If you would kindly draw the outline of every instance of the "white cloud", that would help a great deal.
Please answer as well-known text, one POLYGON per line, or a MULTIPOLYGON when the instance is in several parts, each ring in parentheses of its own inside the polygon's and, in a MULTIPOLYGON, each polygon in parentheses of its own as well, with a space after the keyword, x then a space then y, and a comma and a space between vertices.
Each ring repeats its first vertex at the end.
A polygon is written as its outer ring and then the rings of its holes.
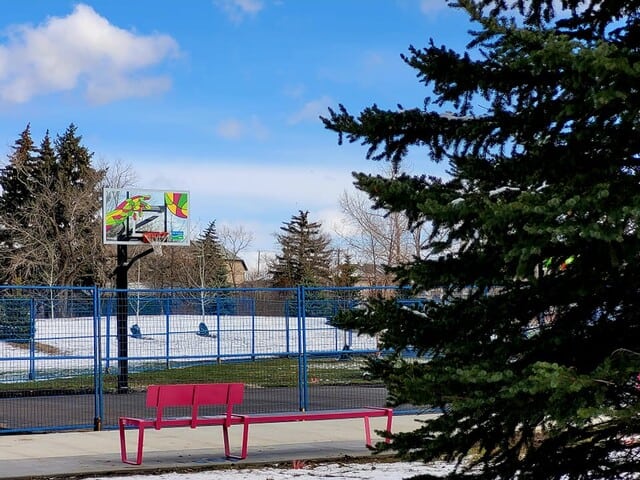
POLYGON ((263 9, 263 4, 262 0, 214 0, 214 4, 219 8, 235 23, 239 23, 247 16, 254 16, 263 9))
POLYGON ((290 85, 286 85, 283 91, 287 97, 297 99, 302 97, 306 90, 305 86, 301 84, 294 84, 290 85))
POLYGON ((166 77, 143 72, 170 57, 178 54, 178 45, 170 36, 158 34, 138 35, 115 26, 95 12, 90 6, 79 4, 67 17, 51 17, 38 26, 22 25, 13 27, 5 44, 0 46, 0 101, 7 103, 24 103, 38 95, 81 89, 91 103, 103 103, 130 97, 148 96, 165 91, 170 87, 170 80, 166 77))
POLYGON ((333 99, 327 96, 324 96, 319 99, 307 102, 302 108, 290 116, 288 120, 290 124, 297 124, 306 121, 318 121, 318 117, 322 115, 327 115, 328 111, 328 107, 335 105, 333 99))
MULTIPOLYGON (((338 206, 338 201, 336 198, 335 206, 332 208, 327 208, 321 209, 310 214, 312 221, 321 221, 324 232, 328 233, 330 236, 335 237, 337 232, 345 232, 349 226, 347 223, 344 215, 338 206)), ((353 230, 349 229, 350 233, 353 230)))
POLYGON ((381 53, 377 52, 368 52, 363 59, 363 64, 366 69, 374 69, 382 67, 385 65, 385 58, 381 53))
POLYGON ((217 225, 243 225, 256 236, 250 251, 274 252, 277 248, 273 234, 299 210, 308 210, 313 221, 322 221, 325 232, 333 234, 340 216, 338 199, 345 189, 352 188, 353 177, 343 169, 316 164, 292 165, 278 165, 268 161, 264 163, 246 163, 238 159, 218 160, 214 163, 205 164, 200 160, 178 158, 169 163, 156 159, 138 159, 136 166, 140 188, 189 190, 192 227, 202 230, 210 220, 216 219, 217 225))
POLYGON ((237 139, 242 137, 243 127, 241 122, 235 119, 228 119, 218 123, 215 129, 217 134, 221 137, 227 139, 237 139))
POLYGON ((268 127, 255 115, 250 118, 249 123, 253 138, 260 140, 264 140, 268 138, 270 134, 268 127))
POLYGON ((87 79, 86 92, 87 98, 93 103, 102 104, 126 98, 135 97, 148 96, 166 91, 171 87, 171 80, 165 76, 136 78, 136 77, 127 78, 126 76, 120 75, 109 76, 109 74, 99 78, 87 79))
POLYGON ((256 209, 277 204, 290 205, 294 214, 298 208, 311 210, 313 207, 336 203, 345 186, 354 182, 349 172, 333 167, 324 167, 316 165, 275 165, 269 162, 251 164, 234 160, 222 164, 219 160, 215 163, 204 164, 187 160, 176 159, 170 163, 161 163, 157 162, 147 165, 139 160, 136 165, 140 172, 141 187, 149 188, 149 185, 159 185, 151 188, 184 188, 190 191, 192 197, 197 196, 233 202, 254 204, 256 209))
POLYGON ((269 130, 265 124, 256 116, 254 114, 246 123, 236 119, 228 119, 221 121, 216 125, 215 130, 216 134, 220 137, 229 140, 237 140, 246 138, 250 138, 260 140, 266 140, 269 136, 269 130))
POLYGON ((420 0, 420 11, 425 14, 428 15, 450 8, 447 4, 447 1, 443 0, 420 0))

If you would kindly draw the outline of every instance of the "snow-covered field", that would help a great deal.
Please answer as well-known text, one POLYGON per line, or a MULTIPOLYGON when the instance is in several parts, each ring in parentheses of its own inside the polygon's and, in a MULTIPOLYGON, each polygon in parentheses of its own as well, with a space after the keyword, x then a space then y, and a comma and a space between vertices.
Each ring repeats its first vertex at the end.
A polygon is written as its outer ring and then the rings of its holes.
MULTIPOLYGON (((376 347, 375 339, 367 336, 360 336, 333 328, 326 323, 326 318, 318 317, 306 318, 304 339, 299 333, 297 318, 257 316, 215 316, 187 315, 165 316, 161 315, 139 316, 131 315, 128 321, 128 355, 131 367, 135 368, 136 362, 158 362, 170 358, 181 361, 195 361, 214 358, 275 356, 298 353, 301 345, 307 353, 334 352, 342 350, 345 344, 352 350, 374 351, 376 347), (136 324, 141 335, 133 335, 131 329, 136 324), (209 335, 201 336, 203 322, 209 335)), ((92 369, 97 346, 105 367, 116 366, 118 353, 116 318, 112 317, 102 317, 99 325, 94 326, 94 318, 87 318, 37 319, 33 345, 0 342, 0 381, 19 381, 30 375, 40 377, 46 372, 66 372, 92 369), (94 330, 100 332, 99 343, 94 338, 94 330)))
MULTIPOLYGON (((159 480, 208 480, 212 478, 218 478, 222 480, 332 480, 340 479, 359 480, 400 480, 427 473, 432 475, 443 476, 452 470, 451 466, 445 463, 440 463, 428 465, 412 462, 376 463, 339 463, 321 464, 297 469, 293 469, 290 464, 282 468, 272 467, 257 469, 231 469, 217 470, 195 473, 174 473, 154 474, 153 478, 159 480)), ((150 476, 138 475, 122 477, 91 477, 95 480, 148 480, 150 476)))

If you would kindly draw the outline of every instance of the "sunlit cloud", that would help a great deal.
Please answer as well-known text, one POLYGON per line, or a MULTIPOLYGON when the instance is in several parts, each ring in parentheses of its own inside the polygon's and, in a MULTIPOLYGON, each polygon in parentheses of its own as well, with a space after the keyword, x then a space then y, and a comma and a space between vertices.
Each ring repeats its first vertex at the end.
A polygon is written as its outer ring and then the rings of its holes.
POLYGON ((246 138, 250 138, 260 140, 266 140, 269 136, 269 130, 263 122, 258 117, 254 115, 248 121, 244 122, 237 119, 226 119, 218 123, 215 128, 216 135, 227 140, 237 140, 246 138))
POLYGON ((87 5, 79 4, 67 17, 51 17, 38 26, 20 25, 11 28, 6 41, 0 45, 0 101, 4 103, 24 103, 37 96, 53 93, 79 90, 91 103, 100 104, 125 98, 155 95, 170 89, 171 81, 168 77, 148 72, 151 68, 179 54, 179 48, 175 40, 169 36, 160 34, 140 35, 114 26, 87 5))
POLYGON ((293 85, 286 85, 283 91, 285 96, 291 98, 298 99, 302 97, 306 90, 305 86, 301 84, 297 84, 293 85))
POLYGON ((206 165, 186 159, 178 159, 170 163, 157 162, 157 158, 153 163, 140 162, 136 165, 140 173, 140 185, 147 187, 152 184, 156 188, 186 189, 190 192, 192 222, 197 229, 204 229, 208 220, 215 219, 219 225, 231 224, 244 226, 255 235, 253 247, 265 250, 275 250, 273 233, 279 232, 280 226, 300 210, 309 211, 311 219, 321 222, 326 233, 333 233, 337 228, 341 214, 338 205, 338 199, 352 182, 350 173, 330 167, 299 165, 278 165, 268 161, 250 164, 233 159, 226 161, 219 159, 214 163, 206 165))
POLYGON ((319 116, 326 115, 328 107, 334 105, 336 102, 328 96, 323 96, 321 98, 308 102, 299 110, 290 116, 288 120, 290 124, 297 124, 308 121, 318 121, 319 116))
POLYGON ((420 10, 423 14, 430 15, 444 10, 449 8, 447 0, 420 0, 420 10))
POLYGON ((225 162, 220 159, 209 165, 182 160, 177 160, 167 164, 155 163, 147 170, 142 162, 137 165, 142 170, 141 179, 147 185, 160 185, 184 188, 185 184, 192 193, 198 192, 198 196, 202 196, 240 203, 247 202, 259 208, 261 201, 271 205, 278 203, 290 205, 294 214, 296 208, 310 209, 316 206, 326 206, 327 201, 334 203, 352 179, 350 172, 338 170, 333 167, 278 165, 271 162, 249 164, 232 160, 225 162))
POLYGON ((241 138, 243 132, 243 128, 242 123, 235 119, 228 119, 221 122, 219 122, 215 129, 217 134, 221 137, 227 139, 236 139, 241 138))
POLYGON ((264 6, 262 0, 214 0, 214 5, 223 11, 227 15, 229 19, 235 23, 239 23, 248 16, 254 16, 262 10, 264 6))
POLYGON ((370 69, 378 68, 385 65, 385 59, 383 55, 377 52, 368 52, 363 59, 363 64, 365 68, 370 69))

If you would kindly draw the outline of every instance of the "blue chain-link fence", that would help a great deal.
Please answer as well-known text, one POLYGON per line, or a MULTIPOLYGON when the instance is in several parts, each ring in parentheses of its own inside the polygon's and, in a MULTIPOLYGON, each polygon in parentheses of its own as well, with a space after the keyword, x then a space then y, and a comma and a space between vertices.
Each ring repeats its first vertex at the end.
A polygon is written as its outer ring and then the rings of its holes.
POLYGON ((405 301, 400 290, 392 287, 364 288, 218 289, 127 290, 123 291, 92 288, 30 287, 0 286, 0 433, 111 428, 116 427, 118 415, 144 415, 144 393, 148 385, 156 383, 242 382, 247 385, 245 402, 239 411, 254 412, 359 407, 365 405, 384 405, 386 398, 385 386, 364 376, 362 370, 367 356, 379 354, 376 339, 331 327, 328 321, 340 311, 357 307, 367 297, 381 295, 405 301))

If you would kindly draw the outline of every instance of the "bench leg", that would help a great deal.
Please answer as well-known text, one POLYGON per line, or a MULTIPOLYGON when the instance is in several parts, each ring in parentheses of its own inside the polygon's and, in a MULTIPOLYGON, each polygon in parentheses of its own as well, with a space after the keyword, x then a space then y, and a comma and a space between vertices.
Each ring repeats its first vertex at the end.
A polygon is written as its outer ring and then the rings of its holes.
MULTIPOLYGON (((364 418, 365 440, 365 445, 371 448, 373 447, 371 438, 370 417, 366 416, 362 418, 364 418)), ((392 421, 393 417, 392 415, 392 411, 388 411, 386 417, 387 417, 386 428, 386 432, 390 434, 391 433, 392 421)), ((390 438, 386 437, 385 440, 386 443, 390 443, 390 438)))
POLYGON ((370 424, 370 420, 368 416, 365 416, 364 419, 365 439, 365 445, 368 447, 372 447, 371 438, 370 424))
MULTIPOLYGON (((387 419, 386 430, 387 434, 391 434, 392 430, 392 426, 393 414, 392 410, 388 410, 387 413, 387 419)), ((385 443, 390 443, 391 439, 389 437, 385 438, 385 443)))
POLYGON ((120 419, 119 422, 119 436, 120 440, 121 460, 126 463, 127 457, 126 445, 125 430, 124 425, 122 419, 120 419))
POLYGON ((142 462, 143 452, 144 432, 144 428, 142 425, 138 425, 138 437, 136 459, 135 461, 129 459, 127 454, 126 443, 126 432, 125 423, 122 419, 119 422, 120 443, 121 451, 121 458, 123 463, 134 465, 140 465, 142 462))
POLYGON ((230 451, 229 438, 229 434, 228 432, 229 428, 227 425, 223 425, 223 435, 225 454, 226 458, 235 458, 231 455, 230 451))
POLYGON ((247 457, 248 451, 248 441, 249 425, 250 424, 246 423, 244 424, 243 433, 242 448, 241 455, 241 459, 245 459, 247 457))
POLYGON ((248 428, 249 427, 248 423, 243 423, 243 428, 242 441, 241 452, 240 456, 231 455, 230 449, 229 434, 229 427, 223 424, 223 434, 225 453, 226 458, 230 459, 243 460, 247 458, 248 428))

